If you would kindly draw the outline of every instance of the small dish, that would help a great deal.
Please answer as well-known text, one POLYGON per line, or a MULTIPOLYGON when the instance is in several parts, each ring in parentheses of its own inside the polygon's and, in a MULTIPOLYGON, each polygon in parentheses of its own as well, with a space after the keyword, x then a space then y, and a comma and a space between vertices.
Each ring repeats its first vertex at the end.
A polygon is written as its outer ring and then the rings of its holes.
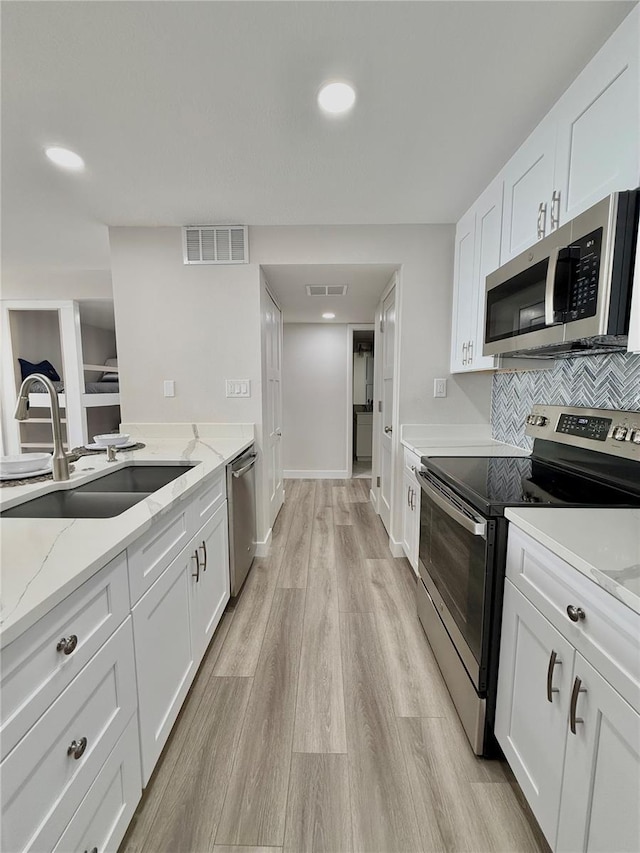
POLYGON ((27 479, 45 475, 52 473, 51 467, 48 466, 39 470, 32 471, 15 474, 8 474, 0 473, 0 481, 11 480, 16 480, 27 479))
POLYGON ((126 445, 130 440, 130 436, 127 434, 101 434, 94 436, 94 443, 101 447, 106 447, 110 445, 113 445, 117 447, 126 445))
POLYGON ((24 453, 0 457, 0 476, 16 475, 21 476, 34 471, 40 471, 44 468, 50 465, 52 457, 50 453, 24 453))
MULTIPOLYGON (((106 451, 108 445, 102 445, 94 443, 84 445, 85 449, 93 451, 106 451)), ((139 442, 135 441, 128 441, 126 444, 112 445, 118 450, 124 450, 135 446, 139 442)))

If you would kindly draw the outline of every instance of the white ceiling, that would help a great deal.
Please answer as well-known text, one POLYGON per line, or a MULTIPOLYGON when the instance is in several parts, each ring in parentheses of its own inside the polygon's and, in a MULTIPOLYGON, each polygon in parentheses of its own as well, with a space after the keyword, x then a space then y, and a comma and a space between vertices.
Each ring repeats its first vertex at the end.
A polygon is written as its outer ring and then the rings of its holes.
POLYGON ((270 288, 282 309, 284 322, 341 323, 364 323, 373 322, 376 308, 382 293, 397 267, 390 265, 266 265, 262 266, 270 288), (335 285, 349 285, 345 296, 307 296, 306 286, 312 284, 335 285), (332 312, 336 314, 335 320, 322 320, 323 312, 332 312))
POLYGON ((4 2, 2 12, 2 169, 3 263, 5 268, 30 267, 107 269, 110 265, 106 224, 246 223, 250 225, 454 222, 635 4, 616 0, 519 2, 186 2, 4 2), (347 118, 328 120, 315 107, 318 85, 336 75, 352 80, 358 91, 357 105, 347 118), (42 148, 52 143, 69 147, 85 157, 85 174, 61 173, 42 157, 42 148))

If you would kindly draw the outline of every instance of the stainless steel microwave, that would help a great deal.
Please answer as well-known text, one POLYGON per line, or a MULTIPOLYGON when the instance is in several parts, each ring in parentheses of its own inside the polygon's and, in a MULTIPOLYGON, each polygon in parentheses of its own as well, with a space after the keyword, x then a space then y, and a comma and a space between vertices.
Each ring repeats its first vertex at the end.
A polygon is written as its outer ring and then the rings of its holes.
POLYGON ((629 326, 634 259, 638 234, 638 211, 640 203, 640 189, 612 194, 552 233, 487 277, 483 354, 524 357, 565 357, 626 349, 629 326))

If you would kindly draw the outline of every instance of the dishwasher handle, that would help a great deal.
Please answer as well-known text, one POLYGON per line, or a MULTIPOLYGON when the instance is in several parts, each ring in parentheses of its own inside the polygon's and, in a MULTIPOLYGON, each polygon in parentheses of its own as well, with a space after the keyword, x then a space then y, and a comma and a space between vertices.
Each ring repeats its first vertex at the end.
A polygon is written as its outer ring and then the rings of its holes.
POLYGON ((232 474, 234 478, 239 478, 242 476, 254 466, 257 458, 257 453, 253 453, 248 464, 237 470, 233 470, 232 474))

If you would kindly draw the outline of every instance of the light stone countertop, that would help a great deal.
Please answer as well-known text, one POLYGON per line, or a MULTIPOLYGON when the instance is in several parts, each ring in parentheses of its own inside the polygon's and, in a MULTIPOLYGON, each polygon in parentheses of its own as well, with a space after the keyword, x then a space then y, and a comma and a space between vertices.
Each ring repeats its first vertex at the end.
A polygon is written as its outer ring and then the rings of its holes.
POLYGON ((6 646, 120 553, 163 515, 191 495, 204 478, 227 464, 255 441, 253 424, 201 424, 142 425, 122 424, 122 430, 147 445, 138 451, 118 451, 118 463, 106 463, 106 455, 96 454, 79 458, 69 482, 60 483, 48 482, 0 489, 0 510, 58 489, 64 489, 86 483, 102 474, 115 471, 130 463, 194 463, 194 467, 120 515, 105 519, 0 518, 0 647, 6 646))
POLYGON ((537 507, 508 508, 505 513, 508 520, 621 601, 640 615, 640 509, 537 507))
POLYGON ((401 427, 401 442, 404 447, 421 456, 530 456, 530 450, 497 441, 491 438, 491 426, 487 424, 448 424, 442 425, 408 424, 401 427))

